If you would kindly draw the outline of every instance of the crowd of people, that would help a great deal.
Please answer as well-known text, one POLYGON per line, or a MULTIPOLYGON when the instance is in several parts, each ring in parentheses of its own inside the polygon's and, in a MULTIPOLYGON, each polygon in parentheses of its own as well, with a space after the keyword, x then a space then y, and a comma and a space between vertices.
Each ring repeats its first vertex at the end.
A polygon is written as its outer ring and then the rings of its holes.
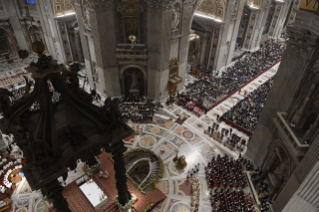
POLYGON ((248 185, 246 177, 243 172, 243 167, 242 165, 246 166, 246 168, 250 169, 252 165, 249 161, 242 164, 240 160, 234 160, 233 158, 229 158, 227 155, 223 157, 222 158, 219 154, 216 158, 212 156, 211 162, 208 163, 207 167, 205 167, 206 175, 207 180, 210 187, 221 187, 225 189, 227 188, 231 189, 234 188, 238 189, 239 188, 244 188, 248 185))
POLYGON ((236 106, 232 108, 226 113, 222 116, 237 125, 251 132, 254 130, 257 124, 257 121, 260 115, 263 108, 269 92, 271 88, 274 79, 272 78, 264 84, 261 85, 253 92, 246 98, 239 102, 236 106))
POLYGON ((147 99, 143 96, 133 96, 129 97, 123 97, 119 105, 119 109, 124 122, 126 122, 130 120, 134 123, 151 123, 153 119, 154 113, 159 110, 159 108, 163 107, 160 103, 156 103, 156 101, 154 101, 147 99))
MULTIPOLYGON (((218 132, 218 136, 220 140, 221 143, 226 142, 230 148, 231 147, 233 148, 231 149, 236 149, 241 152, 243 152, 245 147, 247 143, 248 142, 237 135, 238 134, 233 133, 232 128, 226 129, 228 128, 219 128, 220 125, 217 123, 213 122, 212 126, 208 126, 207 130, 203 131, 207 134, 215 135, 213 134, 217 132, 218 132)), ((220 121, 220 117, 218 115, 217 120, 218 121, 220 121)))
MULTIPOLYGON (((207 182, 212 189, 211 195, 213 210, 217 212, 223 211, 234 212, 247 212, 254 211, 254 204, 252 198, 250 197, 250 193, 246 193, 242 190, 248 186, 248 180, 244 171, 250 171, 254 173, 251 177, 255 180, 255 184, 261 184, 257 189, 259 190, 258 195, 259 195, 263 192, 268 192, 268 186, 264 183, 260 183, 260 178, 257 177, 261 176, 258 166, 255 168, 251 162, 243 158, 239 154, 239 158, 236 160, 230 158, 226 155, 222 157, 218 154, 217 157, 213 157, 205 168, 207 182)), ((263 195, 260 199, 262 206, 261 210, 265 212, 269 210, 267 206, 268 199, 268 195, 263 195)))
POLYGON ((202 108, 209 109, 216 103, 223 98, 256 76, 279 60, 280 60, 285 47, 283 43, 272 40, 269 40, 262 44, 262 47, 258 51, 249 53, 244 57, 238 60, 232 67, 228 67, 227 70, 222 73, 220 77, 203 77, 202 73, 198 77, 199 80, 192 84, 186 85, 186 92, 182 93, 189 98, 187 99, 194 101, 202 106, 202 108))
MULTIPOLYGON (((11 91, 13 95, 14 96, 10 97, 11 99, 11 101, 12 105, 16 103, 18 100, 22 98, 25 93, 26 89, 26 87, 21 87, 16 89, 13 85, 11 88, 11 91)), ((55 90, 51 82, 49 80, 48 82, 49 90, 51 94, 52 102, 54 104, 58 102, 62 99, 61 94, 56 91, 55 90)), ((40 104, 37 100, 31 107, 30 109, 31 111, 35 111, 40 109, 40 104)), ((30 93, 31 93, 33 88, 32 86, 29 92, 30 93)), ((34 82, 30 81, 31 85, 33 85, 33 83, 34 82)))
POLYGON ((24 72, 19 69, 20 70, 12 71, 13 75, 9 75, 5 74, 0 75, 0 86, 4 88, 9 88, 13 86, 11 85, 17 85, 15 86, 23 85, 25 84, 25 80, 24 77, 26 77, 30 80, 32 79, 31 77, 31 73, 29 72, 24 72))
POLYGON ((211 194, 213 209, 214 207, 213 211, 218 212, 222 212, 220 211, 227 212, 253 212, 254 210, 254 206, 250 194, 245 194, 243 190, 240 189, 236 191, 236 190, 230 191, 232 190, 226 189, 228 190, 220 189, 216 189, 215 188, 214 193, 211 194))

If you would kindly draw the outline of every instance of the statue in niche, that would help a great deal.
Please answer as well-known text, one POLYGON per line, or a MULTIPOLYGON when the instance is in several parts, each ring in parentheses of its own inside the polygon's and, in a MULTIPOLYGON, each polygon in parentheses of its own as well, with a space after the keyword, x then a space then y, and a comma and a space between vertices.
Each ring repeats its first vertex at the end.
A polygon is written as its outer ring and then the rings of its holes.
POLYGON ((85 28, 90 29, 91 29, 90 19, 89 10, 87 8, 87 1, 85 0, 83 1, 84 15, 83 20, 85 27, 85 28))
POLYGON ((134 71, 132 75, 131 74, 132 78, 132 82, 130 88, 130 90, 138 89, 139 85, 138 80, 138 78, 135 71, 134 71))
POLYGON ((172 30, 177 30, 179 28, 180 18, 180 8, 177 6, 175 6, 173 11, 172 14, 172 30))

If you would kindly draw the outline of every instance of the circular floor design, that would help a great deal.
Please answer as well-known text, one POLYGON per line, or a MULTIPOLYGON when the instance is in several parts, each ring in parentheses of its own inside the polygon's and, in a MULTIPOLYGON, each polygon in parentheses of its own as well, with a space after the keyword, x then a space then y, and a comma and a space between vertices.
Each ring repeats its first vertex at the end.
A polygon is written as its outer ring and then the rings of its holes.
POLYGON ((178 202, 174 204, 171 209, 171 212, 191 212, 191 208, 190 205, 187 204, 183 202, 178 202))
POLYGON ((149 148, 155 145, 156 141, 156 140, 153 136, 149 135, 145 135, 141 137, 140 141, 139 141, 141 146, 148 148, 149 148))
POLYGON ((182 133, 183 137, 188 138, 192 138, 194 136, 192 132, 190 131, 185 131, 182 133))

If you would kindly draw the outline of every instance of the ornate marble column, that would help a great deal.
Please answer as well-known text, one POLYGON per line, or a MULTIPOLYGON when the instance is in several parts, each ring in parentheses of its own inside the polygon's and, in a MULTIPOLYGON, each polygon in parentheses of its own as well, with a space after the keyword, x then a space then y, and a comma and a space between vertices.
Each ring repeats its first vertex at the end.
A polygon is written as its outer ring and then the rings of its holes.
POLYGON ((77 29, 74 29, 75 33, 76 44, 77 46, 79 62, 83 64, 84 64, 84 58, 82 46, 81 42, 81 38, 79 28, 75 28, 77 29))
POLYGON ((67 26, 65 21, 58 21, 57 19, 57 24, 59 27, 59 31, 61 38, 63 48, 66 60, 67 60, 67 64, 68 63, 74 62, 71 48, 70 41, 69 39, 67 26))
POLYGON ((113 9, 115 6, 113 1, 108 0, 103 1, 99 1, 89 0, 87 9, 89 13, 87 17, 90 19, 86 20, 90 23, 94 47, 96 62, 96 69, 101 80, 99 86, 97 86, 98 91, 102 94, 104 90, 110 96, 121 96, 120 82, 118 70, 118 62, 116 57, 117 35, 115 30, 117 21, 116 23, 114 12, 113 9))
POLYGON ((252 9, 251 10, 250 17, 247 28, 245 36, 245 39, 243 44, 243 48, 247 50, 250 50, 253 46, 253 45, 254 39, 253 41, 253 36, 256 30, 256 24, 258 19, 259 11, 260 10, 252 9))
MULTIPOLYGON (((205 58, 206 48, 207 42, 207 38, 206 34, 203 34, 203 36, 201 36, 201 40, 200 55, 199 64, 202 65, 206 66, 206 64, 203 64, 205 58)), ((207 66, 206 68, 208 68, 207 66)))
POLYGON ((279 20, 279 16, 281 12, 283 5, 283 3, 281 2, 276 2, 275 11, 273 15, 273 17, 270 29, 269 34, 270 37, 274 37, 276 36, 276 32, 275 29, 277 25, 277 23, 279 20))

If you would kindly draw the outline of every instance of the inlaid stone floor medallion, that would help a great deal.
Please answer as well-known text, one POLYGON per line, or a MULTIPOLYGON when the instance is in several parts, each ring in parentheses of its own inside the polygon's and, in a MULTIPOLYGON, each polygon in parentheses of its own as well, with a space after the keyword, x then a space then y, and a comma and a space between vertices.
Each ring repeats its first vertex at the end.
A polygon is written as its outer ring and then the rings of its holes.
POLYGON ((156 140, 153 136, 149 135, 145 135, 141 137, 139 142, 142 147, 150 148, 150 147, 154 146, 155 142, 156 144, 156 140))
POLYGON ((190 205, 187 204, 183 202, 178 202, 174 204, 171 208, 171 212, 191 212, 191 208, 190 205))
POLYGON ((192 138, 194 136, 192 132, 190 131, 185 131, 182 133, 183 137, 188 138, 192 138))

